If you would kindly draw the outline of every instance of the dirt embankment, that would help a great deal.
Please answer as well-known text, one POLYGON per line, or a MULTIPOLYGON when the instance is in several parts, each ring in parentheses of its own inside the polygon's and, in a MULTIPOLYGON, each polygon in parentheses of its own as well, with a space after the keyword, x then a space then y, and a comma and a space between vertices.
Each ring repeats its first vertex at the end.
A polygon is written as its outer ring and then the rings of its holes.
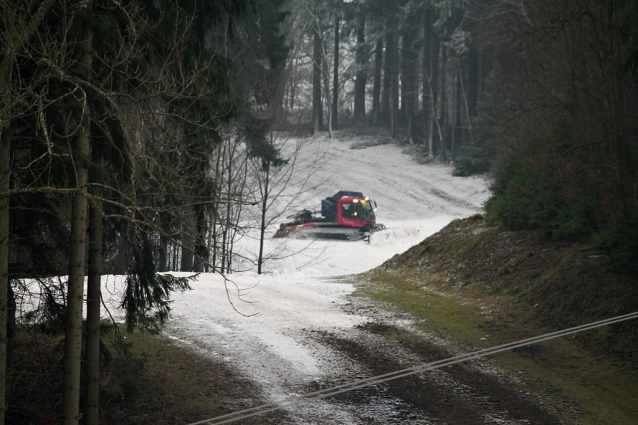
MULTIPOLYGON (((343 307, 346 313, 370 317, 370 321, 348 330, 315 330, 311 327, 300 337, 305 345, 328 348, 331 353, 329 367, 340 372, 320 375, 321 379, 280 384, 289 392, 302 394, 421 365, 551 331, 635 311, 638 306, 638 287, 635 277, 616 273, 609 258, 580 245, 540 244, 530 234, 505 232, 486 226, 481 216, 451 222, 446 228, 364 275, 343 278, 355 284, 357 291, 343 307)), ((404 377, 324 399, 327 410, 284 409, 251 419, 243 423, 404 424, 597 424, 613 425, 637 423, 638 415, 634 394, 638 391, 637 364, 638 342, 633 321, 562 340, 522 348, 512 352, 404 377)), ((121 392, 103 391, 103 423, 185 423, 249 408, 270 401, 268 389, 255 384, 245 371, 161 340, 135 341, 145 365, 135 370, 133 383, 112 374, 121 369, 114 363, 106 377, 122 379, 121 392)), ((43 422, 26 418, 18 423, 43 422)))
MULTIPOLYGON (((346 313, 366 315, 371 321, 346 331, 307 329, 303 344, 328 348, 340 362, 328 365, 341 371, 307 382, 289 382, 288 391, 303 394, 428 363, 457 355, 636 310, 638 295, 634 278, 616 273, 607 257, 578 245, 540 244, 529 234, 505 232, 486 226, 481 216, 454 221, 442 230, 370 272, 345 279, 354 283, 358 290, 343 307, 346 313)), ((564 340, 522 348, 510 353, 407 376, 324 399, 328 410, 291 409, 256 417, 252 423, 400 424, 601 424, 612 425, 637 423, 638 413, 633 395, 638 389, 638 380, 623 372, 635 370, 637 348, 634 322, 564 340), (601 352, 615 362, 599 362, 601 352), (595 351, 596 357, 582 352, 595 351)), ((209 417, 268 402, 268 394, 226 365, 208 365, 188 359, 181 366, 193 371, 192 376, 205 376, 210 385, 204 394, 198 385, 175 386, 164 371, 150 385, 164 398, 172 399, 175 388, 202 404, 187 407, 180 402, 159 417, 209 417)))
MULTIPOLYGON (((638 278, 618 272, 609 257, 584 245, 538 242, 531 233, 507 232, 487 225, 479 215, 451 223, 442 230, 375 269, 358 277, 356 283, 361 300, 352 304, 355 311, 376 304, 372 322, 359 329, 360 335, 343 340, 327 335, 324 340, 356 359, 376 374, 402 366, 427 363, 482 348, 489 348, 554 331, 638 311, 638 278)), ((531 345, 488 358, 484 362, 456 365, 437 374, 389 382, 385 391, 409 404, 408 416, 420 412, 435 423, 500 423, 635 424, 638 418, 634 395, 638 388, 638 344, 634 320, 543 343, 531 345)))
MULTIPOLYGON (((332 353, 330 367, 340 372, 321 375, 322 379, 284 384, 292 392, 304 394, 425 364, 551 331, 633 311, 638 297, 634 279, 615 272, 608 258, 582 246, 537 243, 530 234, 505 232, 486 226, 481 216, 454 221, 441 231, 370 272, 345 278, 358 289, 343 307, 346 313, 369 317, 368 322, 347 330, 316 330, 311 327, 303 334, 303 344, 326 348, 332 353)), ((513 352, 408 376, 326 398, 327 411, 300 408, 278 411, 279 417, 259 416, 262 423, 386 424, 550 424, 634 424, 638 416, 633 394, 638 390, 638 379, 616 369, 632 370, 636 362, 636 340, 631 330, 634 322, 573 338, 521 348, 513 352), (617 362, 599 361, 601 352, 617 362), (583 346, 598 354, 589 356, 583 346)), ((233 388, 240 389, 253 400, 240 407, 250 407, 266 401, 268 397, 232 374, 223 376, 225 389, 213 397, 218 401, 235 399, 233 388)), ((219 409, 199 412, 204 416, 219 409)))
MULTIPOLYGON (((412 280, 418 284, 433 286, 443 291, 451 291, 466 297, 505 297, 511 305, 499 304, 498 309, 517 315, 519 321, 532 323, 542 329, 553 330, 571 327, 632 312, 638 310, 638 277, 616 271, 609 256, 581 244, 539 243, 530 232, 507 232, 494 227, 488 227, 481 215, 455 220, 442 230, 404 253, 395 256, 380 267, 381 271, 427 276, 426 281, 412 280)), ((630 321, 579 337, 582 344, 597 353, 607 355, 638 371, 638 335, 635 331, 636 323, 630 321)))

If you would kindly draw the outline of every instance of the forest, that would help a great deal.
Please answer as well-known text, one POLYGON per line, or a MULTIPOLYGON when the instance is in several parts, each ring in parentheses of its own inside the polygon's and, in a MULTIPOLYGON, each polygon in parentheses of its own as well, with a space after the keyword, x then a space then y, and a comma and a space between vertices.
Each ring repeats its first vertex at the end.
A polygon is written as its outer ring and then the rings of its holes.
POLYGON ((491 172, 494 191, 485 211, 490 222, 510 230, 532 230, 539 240, 588 243, 613 257, 616 271, 637 275, 638 267, 638 0, 220 0, 212 2, 189 0, 0 0, 0 423, 33 423, 28 411, 11 411, 22 395, 12 365, 11 341, 33 331, 64 337, 59 367, 64 377, 56 418, 66 424, 98 424, 102 329, 100 281, 102 274, 127 275, 123 302, 128 330, 158 331, 170 313, 170 293, 189 288, 189 279, 158 272, 182 271, 230 274, 249 266, 260 270, 268 254, 260 251, 257 258, 238 258, 234 243, 256 228, 263 244, 267 227, 274 222, 271 204, 295 171, 295 140, 350 127, 389 132, 395 141, 418 148, 426 162, 452 163, 457 176, 491 172), (44 303, 27 317, 16 317, 16 305, 25 294, 27 280, 36 282, 44 303))

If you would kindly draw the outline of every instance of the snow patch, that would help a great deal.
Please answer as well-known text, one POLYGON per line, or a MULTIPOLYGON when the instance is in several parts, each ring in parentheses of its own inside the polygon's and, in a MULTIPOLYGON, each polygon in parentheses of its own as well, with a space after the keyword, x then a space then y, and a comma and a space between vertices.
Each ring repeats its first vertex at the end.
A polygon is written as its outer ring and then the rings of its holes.
MULTIPOLYGON (((260 276, 253 272, 231 274, 229 282, 217 275, 201 274, 191 291, 175 296, 169 334, 194 343, 204 353, 218 353, 261 385, 270 401, 280 400, 296 389, 354 367, 339 355, 313 342, 307 335, 312 331, 347 332, 371 319, 366 316, 346 313, 342 308, 355 288, 350 284, 334 281, 332 277, 361 273, 378 266, 396 254, 403 252, 442 228, 454 219, 479 213, 488 196, 488 181, 481 177, 460 178, 452 176, 451 167, 435 164, 421 165, 414 162, 395 145, 371 141, 360 141, 350 135, 340 139, 338 131, 334 139, 321 138, 305 145, 310 161, 321 151, 326 158, 325 165, 313 175, 307 186, 319 188, 307 197, 312 203, 305 206, 318 209, 321 199, 342 190, 360 190, 379 203, 378 221, 388 228, 371 235, 370 241, 329 241, 294 239, 265 241, 266 252, 278 252, 278 258, 269 260, 265 265, 266 273, 260 276), (353 144, 361 149, 350 149, 353 144)), ((290 414, 301 423, 355 423, 348 407, 323 402, 313 405, 296 406, 290 414)), ((246 238, 237 246, 246 256, 257 251, 254 239, 246 238)))

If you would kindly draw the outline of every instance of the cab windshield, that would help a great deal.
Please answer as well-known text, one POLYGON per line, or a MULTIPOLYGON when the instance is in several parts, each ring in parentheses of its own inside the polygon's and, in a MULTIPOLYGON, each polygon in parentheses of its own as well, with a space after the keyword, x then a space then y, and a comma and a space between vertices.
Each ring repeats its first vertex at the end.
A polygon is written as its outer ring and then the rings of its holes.
POLYGON ((342 216, 346 218, 351 218, 360 221, 364 221, 374 219, 375 215, 372 201, 361 200, 357 202, 347 203, 342 204, 342 216))

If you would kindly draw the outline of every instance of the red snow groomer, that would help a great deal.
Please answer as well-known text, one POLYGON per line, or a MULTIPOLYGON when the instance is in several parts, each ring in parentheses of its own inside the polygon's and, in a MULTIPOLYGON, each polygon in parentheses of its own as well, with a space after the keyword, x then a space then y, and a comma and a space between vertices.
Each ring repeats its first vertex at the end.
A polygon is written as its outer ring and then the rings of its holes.
POLYGON ((352 240, 369 239, 370 234, 379 230, 386 229, 384 225, 376 223, 376 202, 365 196, 360 192, 348 191, 339 191, 334 195, 321 201, 321 212, 320 216, 315 210, 304 209, 288 217, 291 221, 280 225, 279 229, 273 237, 278 238, 291 236, 309 238, 352 240))

